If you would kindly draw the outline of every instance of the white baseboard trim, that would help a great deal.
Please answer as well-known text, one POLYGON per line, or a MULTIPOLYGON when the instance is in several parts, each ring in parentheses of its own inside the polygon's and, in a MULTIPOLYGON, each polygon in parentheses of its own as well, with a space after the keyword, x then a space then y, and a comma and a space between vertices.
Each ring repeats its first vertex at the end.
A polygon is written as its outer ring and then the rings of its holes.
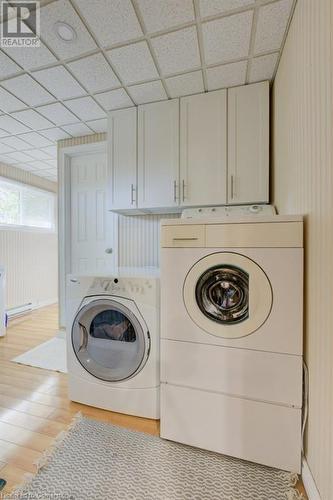
POLYGON ((32 305, 32 309, 34 310, 37 309, 51 305, 58 303, 58 298, 52 298, 54 299, 44 300, 46 301, 41 301, 36 304, 33 303, 32 305))
POLYGON ((305 458, 303 458, 302 463, 302 480, 309 500, 321 500, 321 498, 315 482, 308 464, 305 458))

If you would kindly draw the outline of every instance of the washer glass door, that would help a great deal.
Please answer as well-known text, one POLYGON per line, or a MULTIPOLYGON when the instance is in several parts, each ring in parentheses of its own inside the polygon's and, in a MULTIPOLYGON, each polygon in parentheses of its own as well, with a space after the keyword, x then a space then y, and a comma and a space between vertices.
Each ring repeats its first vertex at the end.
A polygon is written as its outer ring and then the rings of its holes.
POLYGON ((187 311, 192 320, 204 331, 214 335, 226 338, 239 338, 253 333, 261 327, 270 314, 273 302, 272 289, 267 275, 259 265, 247 256, 233 252, 216 252, 202 258, 192 266, 185 279, 183 291, 184 303, 187 311))
POLYGON ((201 275, 197 283, 196 290, 196 300, 201 310, 205 316, 223 324, 233 324, 241 322, 247 319, 249 314, 249 276, 247 272, 235 266, 227 265, 220 265, 209 269, 201 275))
POLYGON ((149 334, 137 317, 130 309, 123 304, 108 298, 101 298, 92 301, 81 308, 74 321, 72 329, 72 344, 76 357, 83 367, 94 377, 107 381, 123 381, 132 377, 142 369, 147 359, 150 345, 149 334))

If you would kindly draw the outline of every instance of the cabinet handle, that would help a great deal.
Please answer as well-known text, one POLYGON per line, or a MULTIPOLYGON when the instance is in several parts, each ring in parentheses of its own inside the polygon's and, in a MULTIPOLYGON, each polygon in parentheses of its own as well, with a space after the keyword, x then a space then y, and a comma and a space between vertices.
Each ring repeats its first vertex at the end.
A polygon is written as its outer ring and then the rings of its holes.
POLYGON ((176 241, 195 241, 199 239, 198 237, 182 237, 184 238, 178 237, 174 237, 173 240, 176 241))
POLYGON ((176 204, 177 200, 177 183, 175 179, 173 184, 174 190, 174 201, 176 204))
POLYGON ((131 184, 131 205, 133 205, 135 201, 134 198, 134 193, 135 189, 133 184, 131 184))
POLYGON ((185 181, 183 178, 182 183, 182 200, 184 203, 185 199, 185 181))
POLYGON ((231 199, 235 198, 234 197, 234 175, 231 175, 231 199))

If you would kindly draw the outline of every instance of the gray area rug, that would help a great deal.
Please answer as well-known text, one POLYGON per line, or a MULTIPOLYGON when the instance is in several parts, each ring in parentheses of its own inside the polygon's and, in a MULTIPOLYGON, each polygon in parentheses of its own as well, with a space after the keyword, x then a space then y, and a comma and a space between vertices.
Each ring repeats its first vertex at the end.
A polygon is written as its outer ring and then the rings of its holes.
POLYGON ((39 472, 23 486, 17 489, 9 498, 21 499, 92 500, 260 500, 282 500, 300 498, 293 487, 298 477, 288 473, 168 441, 139 432, 132 431, 109 424, 81 417, 58 441, 54 448, 39 466, 39 472))

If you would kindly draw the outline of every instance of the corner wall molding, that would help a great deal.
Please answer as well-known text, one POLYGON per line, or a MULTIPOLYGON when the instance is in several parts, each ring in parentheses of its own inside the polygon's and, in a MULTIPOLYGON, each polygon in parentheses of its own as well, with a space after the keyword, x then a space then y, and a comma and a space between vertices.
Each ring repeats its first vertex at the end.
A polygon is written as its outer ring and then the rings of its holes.
POLYGON ((321 500, 321 498, 315 482, 308 464, 305 458, 303 458, 302 463, 302 478, 305 489, 309 500, 321 500))

